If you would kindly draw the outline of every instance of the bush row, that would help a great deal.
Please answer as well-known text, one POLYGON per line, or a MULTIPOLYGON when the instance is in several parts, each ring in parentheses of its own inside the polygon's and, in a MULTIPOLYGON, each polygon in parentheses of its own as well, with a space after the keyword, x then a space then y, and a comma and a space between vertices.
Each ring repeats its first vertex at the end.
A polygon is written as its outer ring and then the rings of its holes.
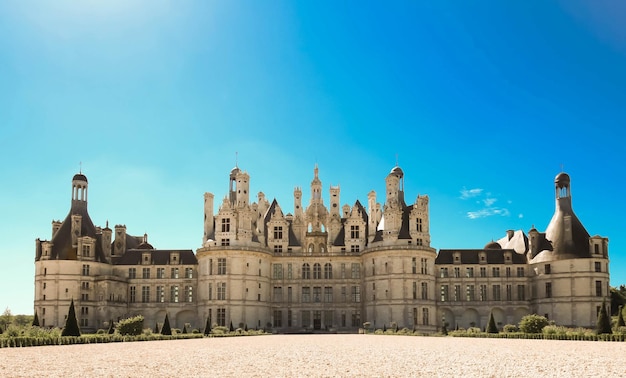
POLYGON ((45 337, 20 336, 18 337, 0 337, 0 348, 11 347, 28 347, 33 346, 56 345, 88 344, 99 343, 121 342, 144 341, 186 339, 203 338, 202 334, 179 334, 173 335, 147 334, 143 334, 135 336, 124 336, 117 334, 108 335, 96 334, 89 334, 91 335, 73 336, 45 337))
POLYGON ((520 339, 531 339, 554 340, 570 340, 593 341, 609 341, 622 342, 626 341, 626 335, 622 334, 552 334, 534 333, 536 334, 518 332, 516 333, 501 333, 493 334, 481 332, 473 332, 469 333, 465 331, 451 331, 448 335, 455 337, 489 338, 520 339))

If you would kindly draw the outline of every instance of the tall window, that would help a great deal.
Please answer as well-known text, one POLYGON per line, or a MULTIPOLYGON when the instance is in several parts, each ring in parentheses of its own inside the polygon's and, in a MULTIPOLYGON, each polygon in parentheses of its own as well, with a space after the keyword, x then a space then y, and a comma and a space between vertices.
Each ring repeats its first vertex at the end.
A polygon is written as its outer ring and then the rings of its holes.
POLYGON ((522 301, 525 300, 525 285, 517 285, 517 292, 518 300, 522 301))
POLYGON ((360 264, 358 263, 352 263, 351 266, 351 278, 354 279, 359 279, 360 277, 360 264))
POLYGON ((545 294, 546 298, 551 298, 552 296, 552 287, 551 282, 546 282, 545 285, 545 294))
POLYGON ((85 264, 86 265, 82 265, 82 275, 85 276, 89 276, 90 274, 90 266, 85 264))
POLYGON ((274 322, 273 325, 274 327, 278 328, 282 327, 282 311, 280 310, 274 310, 273 313, 274 322))
POLYGON ((165 268, 157 268, 156 273, 157 271, 157 277, 158 279, 162 279, 165 278, 165 268))
POLYGON ((351 225, 350 227, 350 231, 351 239, 357 239, 360 237, 359 234, 359 226, 357 225, 351 225))
POLYGON ((601 272, 601 263, 599 262, 595 262, 594 265, 595 269, 595 272, 601 272))
POLYGON ((302 287, 302 302, 305 303, 311 302, 310 301, 310 287, 302 287))
POLYGON ((346 286, 342 286, 341 289, 341 293, 342 299, 341 297, 342 302, 347 302, 347 290, 346 286))
POLYGON ((412 288, 413 288, 412 292, 413 296, 413 299, 417 299, 417 282, 413 282, 412 288))
POLYGON ((500 285, 493 285, 492 289, 493 293, 493 300, 496 301, 500 301, 501 299, 501 290, 500 285))
POLYGON ((330 263, 326 263, 324 266, 324 278, 327 279, 331 279, 333 278, 332 271, 332 266, 330 263))
POLYGON ((316 279, 321 279, 322 275, 321 270, 321 266, 319 263, 315 263, 313 267, 313 278, 316 279))
POLYGON ((187 268, 185 268, 185 278, 189 278, 187 279, 193 278, 193 268, 189 267, 187 268))
POLYGON ((129 291, 129 302, 133 303, 136 302, 136 287, 134 286, 130 286, 129 291))
POLYGON ((293 298, 293 291, 291 286, 289 286, 288 289, 287 302, 290 303, 292 302, 293 298))
POLYGON ((273 296, 272 300, 275 302, 282 302, 282 287, 280 286, 274 286, 273 289, 273 296))
POLYGON ((517 277, 523 277, 525 276, 524 272, 524 268, 522 267, 518 267, 517 270, 517 277))
POLYGON ((190 303, 193 302, 193 287, 191 286, 186 286, 185 289, 185 295, 186 301, 190 303))
POLYGON ((156 289, 156 301, 160 303, 166 302, 165 301, 165 291, 163 286, 157 286, 156 289))
POLYGON ((321 302, 321 287, 313 287, 313 302, 317 303, 320 302, 321 302))
POLYGON ((217 274, 220 275, 225 275, 226 273, 226 258, 218 258, 218 269, 217 274))
POLYGON ((412 260, 412 274, 417 274, 417 258, 413 257, 412 260))
POLYGON ((333 301, 333 288, 331 287, 324 287, 324 302, 328 303, 332 303, 333 301))
POLYGON ((352 312, 352 327, 358 327, 362 326, 360 314, 360 311, 356 310, 352 312))
POLYGON ((495 277, 500 277, 500 268, 498 267, 493 267, 492 270, 492 276, 495 277))
POLYGON ((448 301, 449 300, 448 291, 448 285, 441 285, 441 301, 444 302, 448 301))
POLYGON ((487 301, 487 285, 480 285, 480 301, 487 301))
POLYGON ((288 265, 287 279, 292 279, 293 277, 293 272, 292 265, 290 262, 288 265))
POLYGON ((549 264, 545 264, 544 267, 544 273, 547 274, 551 274, 551 265, 549 264))
POLYGON ((351 294, 352 302, 357 303, 359 303, 361 300, 360 290, 360 286, 352 286, 351 289, 351 294))
POLYGON ((220 326, 226 326, 226 309, 224 308, 218 308, 217 311, 217 324, 220 326))
POLYGON ((428 285, 426 282, 422 282, 421 285, 421 299, 425 300, 428 299, 428 285))
POLYGON ((602 281, 598 281, 600 280, 596 281, 595 282, 596 296, 601 297, 603 295, 602 291, 602 281))
POLYGON ((447 267, 444 267, 440 268, 440 277, 445 278, 449 277, 448 276, 448 269, 447 267))
POLYGON ((469 301, 474 301, 475 299, 475 292, 474 285, 467 285, 466 288, 466 300, 469 301))
POLYGON ((142 289, 142 302, 146 303, 149 302, 150 292, 150 287, 148 286, 143 286, 142 289))
POLYGON ((507 301, 511 301, 513 297, 512 296, 512 285, 508 284, 506 286, 506 299, 507 301))
POLYGON ((217 285, 217 300, 226 300, 226 283, 224 282, 218 282, 217 285))
POLYGON ((421 258, 421 274, 429 274, 428 271, 428 260, 425 258, 421 258))
POLYGON ((341 263, 341 279, 345 279, 346 277, 346 265, 345 263, 341 263))
POLYGON ((460 272, 460 267, 455 267, 454 270, 454 276, 455 278, 459 278, 461 277, 460 272))
POLYGON ((310 266, 308 263, 304 263, 302 267, 302 279, 309 279, 311 278, 310 271, 310 266))
POLYGON ((273 279, 282 279, 282 264, 273 264, 273 279))
POLYGON ((222 221, 222 232, 230 232, 230 218, 223 218, 222 221))
POLYGON ((422 311, 422 321, 424 325, 429 325, 429 309, 427 308, 423 308, 422 311))
POLYGON ((274 239, 282 239, 283 237, 283 230, 282 226, 275 226, 274 229, 274 239))
POLYGON ((174 278, 176 279, 179 278, 179 268, 171 268, 171 276, 169 277, 174 278))
POLYGON ((129 268, 128 271, 128 278, 131 279, 135 279, 136 277, 136 268, 129 268))
POLYGON ((454 288, 454 301, 461 301, 462 296, 461 291, 461 285, 455 285, 454 288))
POLYGON ((467 267, 466 270, 466 277, 470 278, 474 277, 474 268, 472 267, 467 267))
POLYGON ((209 300, 213 300, 213 285, 214 284, 210 283, 208 285, 208 298, 209 300))
POLYGON ((171 285, 170 302, 174 303, 178 303, 179 301, 179 287, 176 285, 172 286, 171 285))
POLYGON ((90 246, 88 245, 83 245, 82 248, 82 256, 85 257, 89 257, 90 255, 90 246))
POLYGON ((423 228, 422 227, 422 220, 421 218, 417 218, 416 221, 416 231, 418 232, 422 232, 423 228))
POLYGON ((486 271, 486 267, 480 267, 480 277, 483 278, 487 276, 486 271))
POLYGON ((145 279, 149 279, 150 277, 150 268, 143 268, 142 271, 142 278, 145 279))
POLYGON ((510 267, 506 267, 506 277, 511 277, 511 269, 510 267))

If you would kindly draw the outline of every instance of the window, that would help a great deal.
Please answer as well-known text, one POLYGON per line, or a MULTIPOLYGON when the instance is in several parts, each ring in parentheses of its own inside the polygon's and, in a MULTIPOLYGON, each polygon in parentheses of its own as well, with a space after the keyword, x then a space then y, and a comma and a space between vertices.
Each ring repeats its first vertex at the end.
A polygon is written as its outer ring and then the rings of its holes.
POLYGON ((455 267, 454 270, 454 276, 455 278, 459 278, 461 277, 460 273, 460 269, 459 267, 455 267))
POLYGON ((221 224, 222 222, 221 226, 222 232, 230 232, 230 218, 223 218, 221 224))
POLYGON ((425 300, 428 299, 428 285, 426 282, 422 282, 421 285, 421 299, 425 300))
POLYGON ((448 292, 449 290, 448 285, 441 285, 441 301, 444 302, 448 301, 449 299, 448 292))
POLYGON ((472 267, 467 267, 466 270, 466 277, 468 277, 469 278, 474 277, 474 268, 472 267))
POLYGON ((83 293, 85 294, 81 294, 81 300, 84 301, 89 301, 89 294, 83 293))
POLYGON ((283 230, 282 226, 275 226, 274 229, 274 239, 282 239, 283 237, 283 230))
POLYGON ((492 290, 493 297, 492 300, 497 301, 501 301, 501 290, 500 285, 493 285, 492 290))
POLYGON ((129 302, 133 303, 136 302, 136 287, 134 286, 130 286, 129 291, 129 302))
POLYGON ((466 288, 466 300, 469 301, 474 301, 475 299, 475 292, 474 285, 467 285, 466 288))
MULTIPOLYGON (((81 288, 85 290, 89 290, 90 286, 89 282, 88 281, 85 281, 81 282, 81 288)), ((43 287, 45 290, 46 286, 46 283, 44 283, 43 287)))
POLYGON ((226 300, 226 283, 224 282, 218 282, 217 285, 217 300, 226 300))
POLYGON ((423 228, 422 227, 422 220, 421 218, 417 218, 416 221, 416 231, 418 232, 422 232, 423 228))
POLYGON ((82 256, 85 257, 89 257, 90 255, 90 246, 88 245, 83 245, 82 248, 82 256))
POLYGON ((495 277, 500 277, 500 268, 498 267, 493 267, 492 270, 492 276, 495 277))
POLYGON ((185 268, 185 278, 187 278, 189 279, 193 278, 193 268, 189 267, 187 268, 185 268))
POLYGON ((282 279, 282 264, 273 264, 273 279, 282 279))
POLYGON ((321 287, 313 287, 313 302, 317 303, 321 302, 321 287))
POLYGON ((333 289, 334 288, 326 286, 328 287, 324 287, 324 302, 328 303, 332 303, 333 301, 333 289))
POLYGON ((418 323, 418 310, 417 308, 413 308, 413 325, 417 325, 418 323))
POLYGON ((417 262, 416 262, 417 260, 414 256, 412 259, 412 274, 417 274, 417 262))
POLYGON ((342 302, 347 302, 347 290, 346 286, 342 286, 341 289, 342 302))
POLYGON ((358 245, 351 245, 351 252, 354 253, 358 253, 360 250, 360 246, 358 245))
POLYGON ((595 281, 596 296, 601 297, 603 293, 602 292, 602 281, 595 281))
POLYGON ((351 278, 354 279, 359 279, 360 277, 360 264, 358 263, 352 263, 351 266, 351 278))
POLYGON ((273 296, 272 300, 275 302, 282 302, 282 287, 280 286, 274 286, 272 296, 273 296))
POLYGON ((178 303, 179 301, 179 287, 176 285, 172 286, 171 285, 170 302, 174 303, 178 303))
POLYGON ((324 325, 327 327, 332 327, 334 318, 334 311, 330 310, 327 310, 323 312, 324 318, 324 325))
POLYGON ((218 326, 226 326, 226 309, 224 308, 218 308, 217 311, 217 322, 218 326))
POLYGON ((310 321, 310 311, 302 311, 301 316, 302 314, 302 326, 305 327, 309 327, 311 322, 310 321))
POLYGON ((157 277, 158 279, 162 279, 165 278, 165 268, 157 268, 157 277))
POLYGON ((350 231, 351 239, 359 239, 359 226, 357 225, 351 225, 350 227, 350 231))
POLYGON ((506 286, 506 299, 507 301, 511 301, 512 299, 512 285, 508 284, 506 286))
POLYGON ((145 279, 149 279, 150 277, 150 268, 143 268, 142 271, 142 278, 145 279))
POLYGON ((128 271, 128 278, 131 279, 135 279, 136 277, 136 268, 129 268, 128 271))
POLYGON ((483 278, 487 277, 486 271, 486 267, 480 267, 480 277, 483 278))
POLYGON ((222 239, 221 240, 221 246, 230 246, 230 239, 226 238, 222 239))
POLYGON ((448 276, 448 269, 447 267, 445 267, 440 268, 440 277, 445 278, 449 277, 448 276))
POLYGON ((287 279, 292 279, 293 277, 293 272, 292 265, 290 262, 288 265, 287 279))
POLYGON ((148 286, 143 286, 142 289, 142 302, 145 303, 149 302, 150 294, 150 287, 148 286))
POLYGON ((193 302, 193 287, 191 286, 185 286, 185 294, 186 302, 190 302, 189 303, 193 302))
POLYGON ((421 238, 417 238, 416 241, 416 245, 421 246, 423 245, 423 239, 421 238))
POLYGON ((88 265, 82 265, 82 275, 85 276, 89 276, 90 274, 90 266, 88 265))
POLYGON ((209 259, 209 275, 213 275, 213 259, 209 259))
POLYGON ((552 296, 552 287, 551 282, 547 282, 546 284, 545 282, 545 297, 547 298, 551 298, 552 296))
POLYGON ((417 299, 417 282, 413 282, 413 299, 417 299))
POLYGON ((332 279, 333 277, 332 270, 332 266, 330 263, 326 263, 324 266, 324 279, 332 279))
POLYGON ((310 271, 310 266, 308 263, 304 263, 302 267, 302 279, 309 279, 311 278, 310 271))
POLYGON ((351 289, 351 294, 352 302, 357 303, 358 303, 361 301, 360 290, 360 286, 352 286, 351 289))
POLYGON ((310 301, 310 287, 302 287, 302 302, 305 303, 311 302, 310 301))
POLYGON ((208 299, 211 300, 213 299, 213 285, 214 284, 210 283, 208 285, 208 299))
POLYGON ((356 310, 352 312, 352 327, 358 327, 362 326, 360 314, 360 311, 356 310))
POLYGON ((217 274, 220 275, 225 275, 226 273, 226 258, 219 258, 217 259, 218 261, 217 274))
POLYGON ((282 254, 283 250, 283 246, 281 245, 274 245, 274 253, 277 254, 282 254))
POLYGON ((429 309, 427 308, 423 308, 422 311, 422 321, 424 325, 429 325, 429 309))
POLYGON ((517 285, 517 292, 518 300, 522 301, 525 300, 525 285, 517 285))
POLYGON ((551 265, 549 264, 545 264, 544 267, 544 273, 547 274, 551 274, 551 265))
POLYGON ((506 267, 506 277, 511 277, 511 269, 510 267, 506 267))
POLYGON ((81 315, 88 315, 88 312, 89 308, 87 307, 81 307, 81 315))
POLYGON ((461 285, 455 285, 454 288, 454 301, 461 301, 462 296, 461 291, 461 285))
POLYGON ((280 310, 274 310, 273 313, 273 319, 274 321, 273 326, 277 328, 283 327, 282 326, 282 311, 280 310))
POLYGON ((321 279, 322 275, 321 270, 321 266, 319 263, 315 263, 313 267, 313 278, 316 279, 321 279))
POLYGON ((156 289, 156 301, 160 303, 164 303, 165 301, 165 291, 163 286, 157 286, 156 289))
POLYGON ((346 265, 345 263, 341 263, 341 279, 345 279, 346 277, 346 265))
POLYGON ((87 327, 88 325, 88 319, 86 318, 81 318, 80 321, 80 326, 83 327, 87 327))
POLYGON ((479 291, 480 297, 480 301, 487 301, 487 285, 480 285, 480 289, 479 287, 480 293, 479 291))
POLYGON ((601 263, 599 262, 595 262, 594 265, 595 269, 595 272, 601 272, 601 263))
POLYGON ((524 268, 522 267, 518 267, 517 270, 517 277, 524 277, 525 275, 524 268))
POLYGON ((598 254, 600 253, 599 249, 599 245, 598 244, 594 244, 594 254, 598 254))
POLYGON ((428 274, 428 261, 426 258, 422 258, 421 261, 421 274, 428 274))
POLYGON ((288 288, 288 295, 287 302, 290 303, 292 302, 293 295, 292 292, 292 288, 290 285, 288 288))
POLYGON ((179 268, 171 268, 171 278, 175 278, 175 279, 179 278, 179 268))

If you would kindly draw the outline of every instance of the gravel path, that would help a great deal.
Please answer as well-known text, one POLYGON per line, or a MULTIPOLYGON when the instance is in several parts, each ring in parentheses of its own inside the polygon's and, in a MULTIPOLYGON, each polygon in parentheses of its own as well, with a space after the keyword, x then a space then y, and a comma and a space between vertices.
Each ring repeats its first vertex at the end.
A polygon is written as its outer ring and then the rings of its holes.
POLYGON ((368 335, 273 335, 263 336, 80 345, 0 349, 0 377, 202 377, 210 376, 237 377, 437 377, 608 377, 626 376, 626 343, 578 341, 494 339, 486 339, 368 335))

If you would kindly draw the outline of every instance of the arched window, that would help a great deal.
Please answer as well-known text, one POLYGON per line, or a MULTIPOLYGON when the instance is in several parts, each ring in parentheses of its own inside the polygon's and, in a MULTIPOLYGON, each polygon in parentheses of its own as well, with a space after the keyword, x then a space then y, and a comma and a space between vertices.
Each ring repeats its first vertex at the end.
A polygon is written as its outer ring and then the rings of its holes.
POLYGON ((313 267, 313 278, 316 279, 321 279, 322 276, 321 271, 321 266, 319 263, 315 263, 313 267))
POLYGON ((325 248, 324 244, 320 244, 319 247, 321 253, 325 253, 325 248))
POLYGON ((308 249, 309 254, 312 254, 314 251, 314 246, 313 244, 309 244, 308 249))
POLYGON ((324 267, 324 278, 327 279, 332 279, 332 266, 330 263, 326 263, 324 267))
POLYGON ((310 279, 310 266, 308 263, 304 263, 302 267, 302 279, 310 279))

